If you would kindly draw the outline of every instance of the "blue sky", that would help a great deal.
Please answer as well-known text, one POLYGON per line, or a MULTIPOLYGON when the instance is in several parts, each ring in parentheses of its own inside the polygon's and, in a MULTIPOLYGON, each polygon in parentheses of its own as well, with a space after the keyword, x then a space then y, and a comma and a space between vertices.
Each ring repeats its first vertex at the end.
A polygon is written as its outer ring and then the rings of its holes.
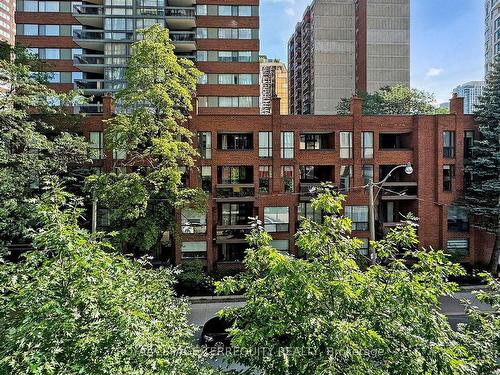
MULTIPOLYGON (((484 31, 483 0, 411 0, 411 86, 434 93, 438 103, 447 101, 453 88, 464 82, 483 79, 484 63, 484 31)), ((271 58, 277 57, 286 62, 286 47, 288 39, 294 29, 296 22, 300 20, 306 7, 313 0, 261 0, 261 53, 271 58)))

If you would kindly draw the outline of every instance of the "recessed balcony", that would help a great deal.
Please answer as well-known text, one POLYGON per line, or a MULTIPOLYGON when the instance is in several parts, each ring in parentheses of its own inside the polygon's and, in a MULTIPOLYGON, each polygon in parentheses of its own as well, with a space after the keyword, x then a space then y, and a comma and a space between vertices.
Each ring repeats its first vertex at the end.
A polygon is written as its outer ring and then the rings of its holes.
POLYGON ((100 79, 79 79, 75 81, 74 88, 77 90, 82 90, 86 94, 102 94, 106 92, 114 92, 118 91, 126 86, 126 81, 116 81, 100 79))
POLYGON ((101 5, 87 5, 80 4, 73 6, 73 15, 82 25, 86 25, 91 26, 98 28, 104 28, 104 17, 103 19, 104 11, 104 7, 101 5))
POLYGON ((195 33, 191 31, 170 31, 170 37, 175 47, 175 52, 188 52, 196 50, 195 33))
POLYGON ((195 18, 196 14, 196 11, 194 7, 165 7, 165 17, 167 25, 170 30, 188 30, 192 29, 196 27, 196 22, 195 18))
POLYGON ((103 74, 104 72, 104 55, 81 54, 83 55, 75 55, 73 61, 74 66, 78 68, 84 72, 94 73, 98 73, 103 74))
POLYGON ((103 51, 104 49, 104 30, 73 30, 73 40, 76 44, 85 49, 90 49, 94 50, 103 51))

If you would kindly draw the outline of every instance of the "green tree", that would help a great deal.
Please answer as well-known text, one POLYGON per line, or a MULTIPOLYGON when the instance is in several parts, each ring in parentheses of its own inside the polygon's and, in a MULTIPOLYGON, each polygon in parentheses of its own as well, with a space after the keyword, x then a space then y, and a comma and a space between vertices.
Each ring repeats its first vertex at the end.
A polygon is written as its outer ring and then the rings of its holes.
POLYGON ((500 256, 500 59, 497 59, 487 79, 486 87, 474 114, 476 122, 479 127, 480 139, 476 140, 472 149, 473 157, 466 161, 465 172, 470 178, 470 182, 465 190, 465 204, 469 211, 474 217, 474 225, 482 229, 495 234, 496 238, 490 265, 491 272, 496 275, 498 271, 498 264, 500 256))
POLYGON ((80 203, 56 185, 44 194, 36 210, 43 227, 33 234, 34 251, 26 253, 22 262, 10 263, 0 259, 0 363, 0 374, 176 374, 183 375, 212 373, 203 366, 205 355, 192 342, 193 328, 187 322, 188 303, 174 296, 175 271, 171 269, 152 269, 145 260, 132 260, 114 251, 110 244, 102 241, 99 234, 93 235, 77 226, 82 212, 80 203))
POLYGON ((222 315, 235 321, 230 331, 233 345, 240 347, 233 358, 266 374, 477 374, 478 360, 470 356, 464 343, 451 328, 447 319, 440 311, 439 297, 456 291, 456 284, 447 281, 448 276, 464 274, 459 265, 449 262, 444 252, 419 249, 415 225, 410 223, 391 232, 385 240, 370 243, 380 256, 382 264, 361 268, 357 260, 361 242, 350 236, 351 220, 340 216, 343 198, 326 187, 313 202, 313 208, 324 211, 323 223, 303 219, 296 241, 298 248, 307 255, 307 260, 299 259, 281 254, 270 246, 271 236, 258 227, 248 238, 251 246, 244 261, 246 271, 240 277, 224 279, 216 288, 222 294, 243 289, 247 303, 244 307, 227 310, 222 315), (398 258, 395 254, 404 251, 405 259, 398 258), (411 266, 405 262, 412 258, 411 266))
MULTIPOLYGON (((440 114, 447 113, 447 111, 434 106, 435 98, 433 94, 417 89, 413 89, 403 85, 398 85, 390 87, 384 87, 379 90, 372 93, 368 93, 364 92, 359 94, 362 102, 363 115, 387 115, 398 114, 405 115, 434 114, 440 114)), ((342 98, 337 107, 338 114, 345 115, 349 115, 351 98, 342 98)))
POLYGON ((72 178, 79 174, 77 165, 83 164, 88 158, 88 145, 84 138, 75 133, 74 126, 80 117, 66 113, 64 106, 79 100, 76 93, 64 94, 57 93, 46 86, 47 78, 46 74, 33 72, 34 67, 41 67, 40 62, 35 59, 21 47, 11 49, 4 46, 3 51, 9 58, 0 59, 0 97, 0 250, 10 243, 26 241, 27 230, 37 225, 34 215, 34 204, 40 195, 43 180, 54 175, 67 179, 72 178))
POLYGON ((148 29, 140 31, 142 39, 132 45, 132 55, 126 71, 127 88, 118 93, 117 102, 124 111, 107 121, 106 142, 108 150, 119 150, 126 153, 128 157, 123 161, 116 161, 116 166, 128 166, 134 170, 127 174, 105 173, 88 179, 88 188, 97 198, 101 205, 110 209, 111 228, 119 233, 117 240, 128 245, 130 250, 140 254, 148 253, 157 245, 165 232, 173 233, 175 225, 174 209, 195 202, 202 206, 204 196, 200 190, 184 188, 181 183, 182 172, 181 168, 188 169, 194 165, 193 158, 197 156, 197 152, 192 146, 192 133, 183 125, 192 109, 192 100, 196 87, 197 78, 200 74, 191 61, 183 58, 177 58, 174 53, 174 46, 169 38, 169 32, 158 25, 154 25, 148 29))

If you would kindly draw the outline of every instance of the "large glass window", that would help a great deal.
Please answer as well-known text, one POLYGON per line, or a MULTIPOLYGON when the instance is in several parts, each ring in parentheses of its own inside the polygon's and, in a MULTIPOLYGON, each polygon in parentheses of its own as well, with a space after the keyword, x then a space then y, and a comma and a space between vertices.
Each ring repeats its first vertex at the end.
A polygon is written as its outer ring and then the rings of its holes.
POLYGON ((211 132, 198 132, 198 150, 202 159, 211 159, 211 132))
POLYGON ((269 232, 289 232, 289 207, 264 207, 264 229, 269 232))
POLYGON ((23 27, 23 34, 27 36, 37 36, 39 33, 39 29, 38 25, 32 24, 24 24, 23 27))
POLYGON ((453 131, 444 131, 443 134, 443 157, 448 158, 454 158, 455 156, 455 132, 453 131))
POLYGON ((352 222, 352 231, 368 231, 368 206, 345 206, 345 216, 350 218, 352 222))
POLYGON ((220 224, 223 226, 244 225, 248 225, 250 220, 249 218, 253 215, 253 209, 250 204, 242 203, 221 203, 220 224))
POLYGON ((25 0, 23 3, 23 11, 26 12, 38 12, 38 1, 29 0, 25 0))
POLYGON ((207 15, 208 14, 208 10, 207 5, 197 5, 196 8, 196 15, 203 16, 207 15))
POLYGON ((207 220, 206 213, 200 212, 190 208, 183 208, 181 211, 181 229, 182 233, 191 234, 197 234, 206 233, 207 229, 207 220))
POLYGON ((247 6, 243 5, 244 6, 239 6, 238 15, 239 16, 252 16, 252 8, 251 6, 247 6))
POLYGON ((348 192, 350 188, 350 183, 352 176, 352 166, 348 165, 347 166, 343 165, 345 166, 341 166, 340 173, 340 190, 344 192, 348 192))
POLYGON ((262 193, 269 193, 270 191, 271 182, 272 176, 272 166, 267 165, 265 166, 259 166, 259 191, 262 193))
POLYGON ((253 170, 251 166, 229 166, 227 167, 218 167, 219 180, 221 184, 232 184, 253 183, 253 170))
POLYGON ((294 157, 294 132, 281 132, 281 158, 284 159, 293 159, 294 157))
POLYGON ((259 157, 262 158, 268 158, 272 157, 272 132, 259 132, 259 157))
POLYGON ((211 192, 212 190, 212 181, 211 166, 202 166, 200 171, 201 185, 203 191, 207 192, 211 192))
POLYGON ((443 191, 447 192, 452 191, 453 179, 455 175, 455 166, 453 165, 443 165, 443 191))
POLYGON ((249 150, 253 149, 253 134, 249 133, 237 134, 230 133, 226 134, 218 134, 218 145, 219 149, 224 150, 249 150))
POLYGON ((372 159, 374 155, 374 136, 373 132, 362 132, 361 135, 361 146, 362 148, 361 153, 361 157, 365 159, 372 159))
POLYGON ((60 29, 59 25, 45 25, 45 35, 48 36, 59 36, 60 34, 60 29))
POLYGON ((294 192, 294 167, 292 166, 282 166, 281 169, 281 175, 284 187, 284 191, 287 192, 294 192))
POLYGON ((311 150, 332 149, 333 147, 333 133, 325 134, 311 134, 305 133, 300 135, 300 150, 311 150))
POLYGON ((464 257, 468 256, 469 252, 469 240, 467 239, 449 239, 447 242, 447 251, 455 257, 464 257))
POLYGON ((459 232, 468 232, 469 228, 469 223, 467 211, 463 207, 455 206, 448 206, 448 231, 459 232))
POLYGON ((299 219, 302 218, 306 218, 312 221, 320 223, 322 219, 322 214, 321 210, 313 208, 311 203, 309 202, 300 202, 298 208, 298 213, 299 219))
POLYGON ((56 48, 46 48, 45 51, 45 59, 53 59, 57 60, 60 59, 60 49, 56 48))
POLYGON ((364 179, 364 183, 365 185, 368 184, 370 179, 373 181, 374 177, 374 166, 372 165, 362 165, 362 175, 364 179))
POLYGON ((90 143, 90 155, 92 159, 97 160, 103 159, 104 156, 103 151, 103 132, 99 131, 94 131, 89 133, 90 143))
POLYGON ((196 258, 202 258, 202 259, 207 257, 207 241, 192 241, 190 242, 182 242, 181 251, 181 255, 183 259, 196 258))
POLYGON ((208 38, 208 30, 209 29, 205 28, 198 27, 196 30, 196 38, 200 39, 204 39, 208 38))
POLYGON ((340 132, 340 158, 346 159, 350 159, 353 157, 353 153, 352 146, 353 148, 352 136, 352 132, 347 132, 343 131, 345 132, 340 132))
POLYGON ((465 131, 464 136, 464 158, 468 158, 472 157, 472 149, 474 145, 475 133, 475 131, 471 130, 473 131, 465 131))

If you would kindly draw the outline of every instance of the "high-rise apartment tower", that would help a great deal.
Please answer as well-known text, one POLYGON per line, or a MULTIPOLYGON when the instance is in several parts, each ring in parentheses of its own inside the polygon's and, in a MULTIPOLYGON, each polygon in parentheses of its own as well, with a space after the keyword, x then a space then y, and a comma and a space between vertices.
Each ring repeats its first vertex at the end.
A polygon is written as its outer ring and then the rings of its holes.
POLYGON ((485 71, 487 75, 491 64, 494 60, 496 56, 500 54, 500 0, 485 0, 485 71))
POLYGON ((341 98, 349 98, 354 92, 372 92, 382 87, 398 84, 410 85, 410 13, 409 0, 314 0, 304 13, 303 20, 297 24, 294 34, 290 38, 288 46, 289 80, 289 108, 291 114, 334 114, 341 98))
POLYGON ((137 30, 159 23, 170 30, 170 36, 176 48, 177 55, 195 60, 199 69, 205 73, 200 79, 197 93, 199 113, 229 114, 234 113, 259 114, 259 0, 197 0, 127 0, 47 1, 19 0, 17 4, 16 20, 18 25, 18 41, 29 47, 44 60, 49 60, 54 73, 50 81, 57 89, 66 90, 76 87, 95 97, 93 103, 84 107, 84 111, 96 113, 102 110, 102 97, 104 93, 117 91, 125 85, 124 72, 130 53, 130 46, 137 38, 137 30))
POLYGON ((460 97, 464 97, 464 114, 472 114, 475 108, 479 103, 479 99, 483 93, 485 85, 485 81, 472 81, 463 84, 457 87, 452 91, 460 97))
POLYGON ((14 0, 0 0, 0 41, 6 41, 10 44, 13 45, 15 41, 15 24, 14 20, 15 2, 14 0))
POLYGON ((281 104, 280 113, 284 115, 288 114, 288 72, 286 66, 278 60, 272 59, 268 59, 264 56, 260 58, 260 108, 261 114, 271 114, 272 110, 272 98, 275 96, 281 98, 281 104))

